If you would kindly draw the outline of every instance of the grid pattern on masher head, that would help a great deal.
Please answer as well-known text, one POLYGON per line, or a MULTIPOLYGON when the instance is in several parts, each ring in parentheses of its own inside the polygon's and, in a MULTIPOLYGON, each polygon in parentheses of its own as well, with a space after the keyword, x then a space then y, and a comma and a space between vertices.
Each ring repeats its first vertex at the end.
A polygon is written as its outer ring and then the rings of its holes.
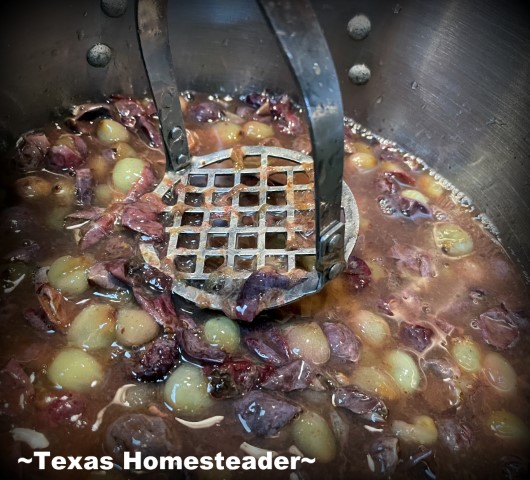
POLYGON ((297 152, 288 158, 283 150, 281 155, 270 155, 271 148, 245 148, 246 156, 259 159, 259 164, 252 168, 202 168, 194 166, 182 175, 180 185, 174 189, 174 205, 166 209, 175 212, 173 226, 167 228, 169 238, 166 262, 174 262, 178 277, 185 280, 198 281, 205 280, 220 267, 229 267, 231 278, 246 278, 254 271, 268 264, 280 265, 281 270, 290 271, 308 263, 298 261, 303 255, 313 258, 316 254, 314 233, 302 248, 293 249, 296 245, 296 235, 304 233, 302 216, 314 218, 314 201, 312 173, 306 167, 312 168, 311 158, 297 152), (289 166, 270 165, 279 159, 292 161, 289 166), (310 204, 305 197, 302 202, 296 200, 297 195, 304 195, 310 198, 310 204), (276 179, 280 179, 282 184, 277 184, 276 179), (306 248, 308 242, 311 246, 306 248))

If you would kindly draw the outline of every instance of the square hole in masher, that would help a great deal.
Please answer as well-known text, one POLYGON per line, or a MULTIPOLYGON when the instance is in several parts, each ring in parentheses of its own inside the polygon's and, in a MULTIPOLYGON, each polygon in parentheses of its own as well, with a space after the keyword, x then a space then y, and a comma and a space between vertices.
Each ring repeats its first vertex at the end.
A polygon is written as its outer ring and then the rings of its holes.
POLYGON ((268 157, 268 163, 267 161, 268 166, 276 166, 274 167, 283 166, 288 166, 290 167, 299 166, 298 162, 291 161, 281 157, 277 157, 270 155, 268 157))
POLYGON ((233 201, 232 195, 234 195, 230 192, 214 192, 212 195, 212 201, 213 205, 217 206, 221 206, 223 207, 232 205, 232 199, 233 201))
POLYGON ((193 186, 200 187, 206 187, 207 185, 208 177, 207 175, 195 174, 192 174, 188 175, 188 184, 193 186))
POLYGON ((257 256, 252 256, 236 255, 234 258, 234 269, 237 271, 255 271, 257 266, 257 256))
POLYGON ((203 268, 204 273, 211 273, 217 270, 223 266, 225 262, 225 257, 223 256, 208 256, 205 258, 204 265, 204 270, 203 268))
POLYGON ((173 212, 163 211, 162 212, 158 214, 157 218, 158 222, 162 224, 165 227, 170 227, 174 225, 174 220, 175 220, 173 212))
POLYGON ((250 155, 249 156, 245 156, 243 159, 243 164, 244 168, 256 168, 260 166, 261 164, 261 157, 259 156, 254 155, 254 156, 250 155))
POLYGON ((204 280, 186 279, 185 284, 186 282, 186 285, 193 287, 200 290, 204 290, 204 286, 205 282, 204 280))
POLYGON ((200 234, 196 233, 179 233, 177 241, 177 248, 189 249, 194 250, 198 249, 200 240, 200 234))
POLYGON ((310 231, 315 229, 315 214, 314 210, 295 210, 294 215, 294 223, 296 226, 298 228, 305 231, 310 231))
POLYGON ((266 226, 272 227, 277 226, 284 226, 287 218, 287 212, 285 211, 277 211, 279 212, 272 211, 268 211, 266 214, 266 226))
POLYGON ((294 202, 295 206, 299 209, 307 209, 314 208, 314 195, 313 191, 309 190, 302 190, 298 191, 294 191, 294 202))
POLYGON ((227 248, 228 244, 228 234, 208 234, 207 239, 207 248, 216 249, 227 248))
POLYGON ((199 207, 203 205, 204 203, 204 196, 202 193, 190 192, 189 192, 185 194, 185 196, 184 203, 191 206, 195 207, 199 207))
POLYGON ((238 220, 238 225, 239 227, 244 226, 253 227, 258 226, 259 222, 258 212, 254 212, 250 213, 244 212, 246 213, 240 213, 238 220))
POLYGON ((236 238, 236 248, 241 249, 253 249, 257 248, 258 239, 256 234, 238 234, 236 238))
POLYGON ((266 199, 266 203, 270 205, 285 205, 287 204, 286 193, 285 191, 268 191, 267 194, 266 199))
POLYGON ((295 258, 295 267, 309 272, 315 269, 316 260, 316 256, 314 255, 296 255, 295 258))
POLYGON ((267 181, 267 185, 270 186, 285 186, 287 182, 287 174, 284 172, 275 172, 277 173, 272 173, 268 175, 267 181))
POLYGON ((277 270, 283 271, 287 271, 288 269, 288 257, 285 255, 266 255, 265 258, 265 264, 274 268, 277 270))
POLYGON ((179 255, 175 257, 174 262, 175 267, 178 272, 191 273, 195 272, 196 266, 196 256, 192 255, 179 255))
POLYGON ((293 177, 294 184, 299 185, 306 185, 312 182, 312 176, 305 172, 294 172, 293 177))
POLYGON ((182 215, 181 222, 181 226, 187 225, 192 226, 198 226, 202 225, 204 214, 201 212, 184 212, 182 215))
POLYGON ((165 205, 170 206, 174 206, 176 203, 178 199, 178 194, 172 189, 170 189, 162 196, 162 200, 165 205))
POLYGON ((232 174, 216 174, 215 177, 214 181, 214 185, 217 187, 224 188, 229 188, 234 186, 234 175, 232 174))
POLYGON ((304 249, 315 248, 316 242, 314 231, 297 231, 295 234, 294 246, 295 245, 297 249, 304 249))
POLYGON ((212 212, 210 215, 210 224, 212 227, 221 228, 225 228, 229 227, 230 223, 230 215, 229 213, 221 212, 212 212))
POLYGON ((250 186, 250 187, 259 185, 260 180, 259 176, 259 172, 254 174, 241 174, 241 184, 245 185, 246 186, 250 186))
POLYGON ((287 237, 287 234, 284 232, 267 232, 265 235, 265 249, 285 249, 287 237))
POLYGON ((255 192, 242 192, 239 196, 239 204, 240 206, 249 207, 258 206, 259 204, 259 193, 255 192))

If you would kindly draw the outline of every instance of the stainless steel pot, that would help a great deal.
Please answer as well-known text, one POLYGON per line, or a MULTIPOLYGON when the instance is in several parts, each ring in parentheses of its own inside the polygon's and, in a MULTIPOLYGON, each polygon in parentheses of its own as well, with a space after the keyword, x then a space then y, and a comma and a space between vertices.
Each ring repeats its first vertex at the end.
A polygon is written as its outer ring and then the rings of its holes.
MULTIPOLYGON (((340 76, 345 113, 377 133, 416 153, 472 198, 475 204, 493 220, 507 249, 530 272, 530 172, 528 118, 530 111, 530 18, 523 2, 488 0, 354 0, 313 1, 328 41, 340 76), (346 32, 347 21, 359 11, 369 15, 373 28, 367 40, 355 41, 346 32), (359 62, 368 64, 373 76, 366 86, 354 86, 347 78, 348 67, 359 62)), ((2 70, 0 81, 0 138, 4 149, 23 131, 45 123, 56 110, 80 101, 100 99, 111 93, 144 94, 147 87, 136 39, 133 0, 127 0, 125 14, 114 18, 103 13, 99 0, 57 0, 50 2, 11 2, 3 7, 0 47, 2 70), (107 67, 95 68, 86 62, 87 51, 98 42, 112 47, 112 57, 107 67)), ((170 7, 173 50, 178 66, 180 88, 231 93, 266 87, 296 94, 293 80, 255 2, 248 0, 198 0, 193 2, 172 0, 170 7)))

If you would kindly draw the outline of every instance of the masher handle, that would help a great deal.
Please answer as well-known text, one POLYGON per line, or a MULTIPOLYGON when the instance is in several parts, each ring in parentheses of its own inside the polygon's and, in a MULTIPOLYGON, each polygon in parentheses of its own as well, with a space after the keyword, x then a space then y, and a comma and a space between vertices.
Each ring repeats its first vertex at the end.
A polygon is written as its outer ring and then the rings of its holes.
POLYGON ((152 94, 159 116, 160 126, 166 154, 166 172, 172 172, 184 169, 190 164, 190 156, 182 112, 180 107, 179 96, 169 41, 167 9, 168 0, 137 0, 137 29, 141 52, 152 94))
POLYGON ((261 7, 287 59, 301 91, 308 117, 314 163, 315 193, 315 210, 317 249, 317 267, 325 276, 324 281, 336 275, 344 264, 344 225, 341 221, 341 207, 344 149, 344 117, 339 83, 330 52, 316 16, 308 0, 257 0, 261 7))

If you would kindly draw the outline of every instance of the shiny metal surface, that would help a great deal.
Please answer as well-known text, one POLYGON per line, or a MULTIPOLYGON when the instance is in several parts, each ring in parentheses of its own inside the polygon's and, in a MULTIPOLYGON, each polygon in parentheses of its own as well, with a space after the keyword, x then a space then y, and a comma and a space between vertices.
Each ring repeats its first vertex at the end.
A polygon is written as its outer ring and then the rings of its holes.
POLYGON ((184 120, 178 99, 179 93, 173 65, 173 59, 169 42, 167 10, 168 0, 137 0, 136 4, 137 20, 137 27, 139 46, 150 86, 150 92, 157 109, 166 156, 166 172, 173 172, 184 169, 190 165, 190 153, 185 131, 184 120))
POLYGON ((329 277, 330 270, 336 265, 335 270, 345 267, 344 246, 344 224, 341 220, 341 206, 344 153, 344 133, 342 100, 336 70, 320 26, 309 1, 286 2, 281 0, 260 0, 259 2, 286 57, 300 91, 307 116, 312 146, 312 155, 314 162, 315 228, 317 259, 316 267, 321 276, 320 288, 329 277), (342 241, 334 241, 334 249, 329 241, 333 237, 342 241))
MULTIPOLYGON (((516 0, 499 1, 495 0, 399 0, 350 0, 318 1, 312 2, 333 55, 340 79, 345 113, 374 131, 397 142, 408 150, 419 155, 472 198, 497 226, 505 247, 530 270, 530 176, 528 119, 530 112, 530 44, 529 15, 525 4, 516 0), (347 21, 357 12, 365 12, 371 19, 372 31, 366 40, 353 41, 346 32, 347 21), (348 67, 362 61, 371 68, 372 78, 365 86, 353 86, 347 78, 348 67)), ((3 8, 0 33, 0 61, 4 69, 0 81, 0 136, 4 145, 24 130, 42 124, 58 108, 89 99, 96 100, 112 92, 143 94, 147 85, 135 39, 134 10, 130 4, 121 18, 109 18, 100 9, 100 2, 56 0, 52 5, 45 2, 11 2, 3 8), (96 43, 105 43, 113 48, 113 57, 108 67, 97 69, 86 64, 86 51, 96 43)), ((295 84, 255 3, 247 0, 178 2, 173 0, 169 12, 173 27, 170 35, 180 44, 178 61, 195 66, 180 73, 177 79, 182 88, 234 92, 264 87, 296 93, 295 84)))

